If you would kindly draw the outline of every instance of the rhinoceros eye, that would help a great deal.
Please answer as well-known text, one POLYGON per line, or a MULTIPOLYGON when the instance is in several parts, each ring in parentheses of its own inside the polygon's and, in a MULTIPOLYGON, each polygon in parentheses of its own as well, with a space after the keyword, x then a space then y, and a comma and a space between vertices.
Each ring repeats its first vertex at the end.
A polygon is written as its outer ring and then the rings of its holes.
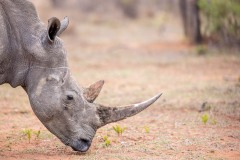
POLYGON ((67 100, 73 100, 74 99, 73 95, 67 95, 67 100))

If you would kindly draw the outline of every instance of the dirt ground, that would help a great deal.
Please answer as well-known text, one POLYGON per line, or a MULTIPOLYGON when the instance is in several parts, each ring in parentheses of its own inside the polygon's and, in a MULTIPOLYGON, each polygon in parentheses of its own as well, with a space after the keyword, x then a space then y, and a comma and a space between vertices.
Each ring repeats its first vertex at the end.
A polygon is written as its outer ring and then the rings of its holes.
MULTIPOLYGON (((163 93, 162 97, 153 105, 138 115, 119 122, 110 124, 98 130, 91 147, 86 153, 78 153, 63 144, 43 126, 34 114, 30 106, 26 93, 19 87, 13 89, 8 84, 0 86, 0 160, 29 159, 40 160, 44 159, 57 160, 76 160, 80 159, 93 160, 160 160, 173 159, 183 160, 190 159, 209 160, 240 160, 240 56, 237 51, 212 49, 208 50, 202 55, 197 54, 198 48, 178 40, 172 41, 172 34, 166 38, 166 32, 162 32, 152 21, 138 21, 122 23, 118 22, 105 22, 93 20, 71 23, 68 30, 62 37, 68 52, 69 62, 72 74, 81 86, 87 86, 101 79, 105 80, 105 85, 96 103, 105 104, 111 106, 128 104, 143 101, 160 92, 163 93), (126 128, 122 135, 118 136, 112 128, 117 125, 126 128), (111 145, 107 146, 104 139, 107 135, 111 145), (25 131, 31 131, 30 143, 25 131), (206 124, 203 123, 205 114, 207 118, 206 124)), ((48 13, 41 13, 42 19, 46 18, 48 13)))

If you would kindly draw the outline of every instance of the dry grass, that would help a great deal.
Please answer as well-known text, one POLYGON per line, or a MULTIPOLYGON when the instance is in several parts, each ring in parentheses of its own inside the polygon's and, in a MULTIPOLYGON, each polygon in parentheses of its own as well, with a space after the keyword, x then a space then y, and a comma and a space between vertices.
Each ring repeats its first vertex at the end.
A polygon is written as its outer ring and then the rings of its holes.
POLYGON ((65 147, 62 143, 46 130, 31 110, 26 93, 20 88, 14 89, 7 85, 1 85, 0 90, 0 159, 65 159, 110 160, 175 159, 239 159, 240 137, 240 89, 239 85, 240 67, 240 55, 227 52, 221 54, 216 51, 209 51, 207 55, 199 56, 193 53, 193 47, 179 43, 164 43, 156 26, 148 27, 141 22, 114 27, 108 24, 97 24, 90 22, 78 23, 74 22, 76 27, 70 26, 71 31, 62 37, 69 54, 69 63, 73 75, 81 85, 86 86, 101 79, 106 81, 105 85, 100 96, 95 102, 110 105, 122 105, 142 101, 158 93, 163 92, 161 99, 148 109, 138 115, 122 121, 116 124, 126 128, 122 136, 118 136, 112 128, 115 124, 109 124, 98 131, 89 152, 83 154, 74 152, 69 147, 65 147), (205 126, 202 122, 201 117, 204 113, 198 112, 204 102, 211 106, 209 111, 205 112, 211 117, 205 126), (33 137, 29 144, 27 137, 22 134, 23 129, 41 130, 40 138, 33 137), (103 137, 107 135, 112 144, 108 147, 104 146, 103 137), (149 129, 149 133, 146 132, 146 125, 149 129))

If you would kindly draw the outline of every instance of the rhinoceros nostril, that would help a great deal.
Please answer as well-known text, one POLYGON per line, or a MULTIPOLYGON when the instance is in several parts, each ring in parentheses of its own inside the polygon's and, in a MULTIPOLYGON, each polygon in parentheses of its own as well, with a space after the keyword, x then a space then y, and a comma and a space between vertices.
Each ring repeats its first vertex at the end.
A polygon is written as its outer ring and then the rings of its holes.
POLYGON ((90 143, 90 141, 86 139, 79 139, 80 142, 84 144, 89 145, 90 143))

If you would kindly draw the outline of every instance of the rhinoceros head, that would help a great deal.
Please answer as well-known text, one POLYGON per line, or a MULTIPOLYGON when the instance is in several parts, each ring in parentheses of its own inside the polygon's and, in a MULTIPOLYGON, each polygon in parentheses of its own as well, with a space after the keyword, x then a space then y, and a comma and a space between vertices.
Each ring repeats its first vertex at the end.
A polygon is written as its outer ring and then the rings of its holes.
MULTIPOLYGON (((105 106, 93 103, 93 102, 98 95, 103 85, 103 81, 99 81, 87 88, 80 88, 71 76, 67 63, 66 52, 63 47, 62 41, 57 37, 68 27, 68 19, 66 18, 61 22, 56 18, 51 18, 48 23, 48 28, 40 35, 40 45, 38 41, 36 46, 40 46, 41 49, 31 49, 31 52, 42 52, 40 55, 45 55, 43 56, 33 56, 32 60, 32 64, 29 69, 26 84, 26 89, 34 112, 47 129, 55 135, 65 144, 71 146, 74 150, 83 152, 88 150, 90 146, 97 129, 109 123, 118 121, 134 115, 146 108, 157 100, 160 96, 160 94, 146 101, 137 104, 120 107, 105 107, 105 106)), ((35 55, 35 53, 30 54, 35 55)))

